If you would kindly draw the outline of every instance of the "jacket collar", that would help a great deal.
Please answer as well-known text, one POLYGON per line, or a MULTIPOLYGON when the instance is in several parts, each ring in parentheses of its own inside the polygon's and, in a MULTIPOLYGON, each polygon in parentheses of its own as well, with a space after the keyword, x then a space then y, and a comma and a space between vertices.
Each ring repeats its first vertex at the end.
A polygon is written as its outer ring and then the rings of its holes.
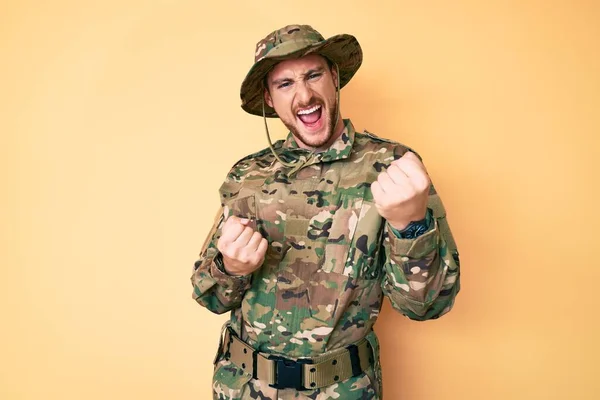
POLYGON ((284 160, 297 162, 302 165, 292 169, 297 170, 303 167, 315 164, 321 162, 330 162, 347 158, 351 153, 353 146, 355 135, 355 129, 350 119, 343 119, 344 128, 341 134, 328 149, 323 151, 314 153, 308 149, 304 149, 299 147, 293 134, 289 132, 286 139, 283 144, 281 149, 284 160))

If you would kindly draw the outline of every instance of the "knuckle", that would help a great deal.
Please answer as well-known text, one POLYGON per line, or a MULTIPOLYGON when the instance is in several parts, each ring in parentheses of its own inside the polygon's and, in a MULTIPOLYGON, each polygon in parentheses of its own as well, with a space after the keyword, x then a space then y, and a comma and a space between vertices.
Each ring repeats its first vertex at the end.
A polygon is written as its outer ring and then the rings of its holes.
POLYGON ((240 250, 238 247, 234 246, 228 246, 227 250, 228 254, 229 257, 234 259, 239 260, 240 256, 240 250))
POLYGON ((265 259, 265 255, 266 251, 262 250, 263 251, 256 252, 254 259, 254 263, 259 265, 262 264, 263 260, 265 259))
POLYGON ((256 256, 254 256, 249 259, 249 263, 252 267, 256 267, 260 262, 260 258, 256 256))
POLYGON ((221 238, 219 241, 217 247, 218 245, 219 250, 224 251, 229 251, 229 248, 231 244, 227 239, 221 238))
POLYGON ((267 246, 264 246, 260 248, 259 249, 256 253, 258 258, 261 259, 266 255, 267 250, 267 246))
POLYGON ((391 201, 390 197, 386 195, 382 195, 380 199, 380 205, 385 209, 389 208, 391 201))
POLYGON ((425 174, 417 181, 416 186, 420 191, 424 191, 428 190, 430 186, 430 182, 428 176, 425 174))
POLYGON ((229 221, 226 221, 223 225, 221 229, 221 233, 223 234, 227 233, 230 227, 229 221))
POLYGON ((403 191, 392 198, 389 198, 387 203, 388 207, 392 207, 397 206, 401 204, 405 201, 407 197, 407 193, 403 191))

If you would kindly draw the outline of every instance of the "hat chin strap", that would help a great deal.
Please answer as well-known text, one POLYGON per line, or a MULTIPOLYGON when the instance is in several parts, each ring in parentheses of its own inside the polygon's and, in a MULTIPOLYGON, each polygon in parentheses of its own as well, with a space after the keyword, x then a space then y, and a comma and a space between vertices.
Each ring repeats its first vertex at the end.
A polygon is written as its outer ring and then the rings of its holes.
MULTIPOLYGON (((311 159, 315 152, 314 149, 304 162, 299 161, 295 163, 288 163, 282 160, 277 154, 272 144, 267 121, 266 116, 264 96, 262 96, 262 111, 266 134, 269 147, 271 151, 277 160, 283 165, 289 168, 294 168, 294 172, 295 171, 302 167, 303 164, 310 159, 311 159)), ((340 103, 340 83, 339 66, 334 62, 336 69, 337 73, 336 96, 337 100, 336 109, 336 113, 335 118, 336 124, 339 117, 340 103)))

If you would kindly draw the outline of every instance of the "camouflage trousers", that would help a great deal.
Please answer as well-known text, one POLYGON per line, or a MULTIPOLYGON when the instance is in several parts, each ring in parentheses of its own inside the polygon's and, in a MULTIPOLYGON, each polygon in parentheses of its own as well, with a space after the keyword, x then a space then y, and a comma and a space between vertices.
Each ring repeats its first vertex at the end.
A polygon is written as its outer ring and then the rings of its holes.
POLYGON ((238 367, 221 355, 215 362, 212 384, 213 400, 241 400, 250 399, 273 400, 303 399, 310 400, 327 400, 331 399, 344 400, 379 400, 383 399, 382 391, 381 368, 379 356, 379 344, 375 334, 371 333, 367 337, 372 346, 375 356, 375 363, 359 375, 331 385, 327 387, 300 391, 293 389, 275 389, 266 382, 253 378, 251 374, 238 367))

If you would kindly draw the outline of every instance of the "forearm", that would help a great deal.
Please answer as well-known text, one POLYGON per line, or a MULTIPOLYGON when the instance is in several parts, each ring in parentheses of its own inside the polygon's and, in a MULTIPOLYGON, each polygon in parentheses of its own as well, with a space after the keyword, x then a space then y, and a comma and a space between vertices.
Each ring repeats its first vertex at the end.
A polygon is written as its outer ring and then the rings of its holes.
POLYGON ((232 309, 239 307, 246 291, 250 287, 251 281, 251 276, 233 276, 229 275, 220 268, 215 261, 215 256, 211 257, 206 257, 197 261, 195 265, 196 269, 191 279, 193 287, 193 297, 197 302, 211 311, 218 314, 224 313, 232 309))
POLYGON ((386 235, 384 246, 386 256, 384 261, 385 277, 382 288, 395 309, 412 319, 423 320, 438 318, 449 311, 459 290, 459 262, 458 253, 445 219, 445 215, 440 215, 439 210, 434 210, 434 217, 428 230, 415 238, 401 238, 392 230, 390 226, 386 226, 386 235))

